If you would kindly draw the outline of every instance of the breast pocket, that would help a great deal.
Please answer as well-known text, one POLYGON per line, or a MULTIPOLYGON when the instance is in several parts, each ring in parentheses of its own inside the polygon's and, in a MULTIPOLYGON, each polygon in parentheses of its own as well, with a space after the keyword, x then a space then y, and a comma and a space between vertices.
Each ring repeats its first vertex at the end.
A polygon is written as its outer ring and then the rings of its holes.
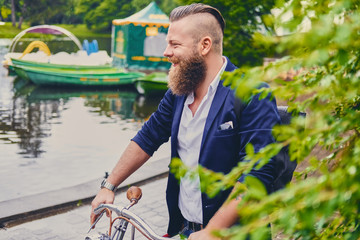
POLYGON ((233 136, 237 135, 237 130, 235 129, 217 129, 217 130, 214 135, 218 137, 222 137, 233 136))

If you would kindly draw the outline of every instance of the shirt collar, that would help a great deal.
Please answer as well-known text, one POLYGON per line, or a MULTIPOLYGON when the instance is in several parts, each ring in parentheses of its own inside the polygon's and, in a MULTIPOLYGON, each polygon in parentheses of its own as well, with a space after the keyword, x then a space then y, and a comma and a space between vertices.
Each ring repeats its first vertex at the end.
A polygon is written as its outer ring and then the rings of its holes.
POLYGON ((223 58, 223 64, 221 68, 217 74, 214 79, 211 83, 209 87, 208 93, 212 93, 212 92, 216 91, 217 88, 220 81, 221 76, 225 69, 227 64, 227 60, 223 55, 222 60, 223 58))

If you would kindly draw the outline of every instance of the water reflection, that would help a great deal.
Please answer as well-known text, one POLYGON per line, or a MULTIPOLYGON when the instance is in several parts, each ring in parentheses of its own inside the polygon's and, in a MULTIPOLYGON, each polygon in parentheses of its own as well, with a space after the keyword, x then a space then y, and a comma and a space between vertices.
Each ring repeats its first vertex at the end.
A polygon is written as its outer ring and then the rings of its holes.
POLYGON ((49 102, 45 101, 38 104, 29 102, 27 102, 25 97, 14 97, 12 100, 12 109, 4 110, 0 115, 0 120, 1 124, 0 128, 1 134, 1 139, 7 143, 18 143, 21 151, 17 153, 25 156, 23 157, 38 157, 43 151, 41 148, 42 143, 41 139, 48 137, 50 134, 49 130, 50 126, 50 120, 56 116, 61 108, 62 104, 60 101, 56 102, 49 102))
MULTIPOLYGON (((41 88, 9 75, 7 70, 0 65, 0 193, 0 202, 12 199, 59 189, 72 186, 101 178, 106 171, 110 171, 131 139, 141 127, 143 123, 156 109, 161 97, 139 97, 134 89, 79 89, 41 88)), ((150 161, 154 161, 169 157, 170 144, 164 144, 154 155, 150 161)), ((7 51, 5 47, 0 46, 0 60, 7 51)))
POLYGON ((84 100, 83 104, 91 115, 103 117, 98 124, 116 123, 123 126, 123 130, 130 128, 136 131, 148 117, 155 111, 162 96, 155 96, 149 97, 139 96, 134 89, 81 89, 59 88, 51 88, 37 87, 31 84, 26 83, 21 79, 14 79, 13 86, 14 95, 12 101, 11 108, 0 111, 0 141, 9 144, 18 144, 21 150, 18 154, 22 155, 27 158, 36 158, 46 151, 43 147, 43 140, 51 136, 51 129, 53 124, 61 124, 60 118, 62 111, 67 109, 67 103, 69 100, 79 98, 84 100))

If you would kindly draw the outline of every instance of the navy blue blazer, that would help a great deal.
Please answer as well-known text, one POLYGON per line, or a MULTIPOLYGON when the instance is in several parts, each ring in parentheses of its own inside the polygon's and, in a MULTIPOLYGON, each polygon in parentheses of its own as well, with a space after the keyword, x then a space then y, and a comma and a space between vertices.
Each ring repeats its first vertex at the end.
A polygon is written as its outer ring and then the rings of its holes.
MULTIPOLYGON (((235 96, 233 91, 228 87, 224 87, 221 80, 214 97, 204 129, 201 146, 199 160, 199 164, 207 168, 216 172, 229 173, 233 167, 237 166, 238 162, 243 160, 245 155, 245 147, 250 141, 253 145, 256 152, 268 144, 274 142, 274 139, 271 132, 274 125, 280 123, 280 117, 276 105, 275 99, 270 97, 260 100, 255 96, 245 107, 242 112, 240 119, 237 119, 234 103, 235 96), (221 130, 219 127, 222 123, 233 121, 233 129, 221 130)), ((157 111, 153 113, 149 120, 145 122, 142 128, 132 140, 138 144, 145 152, 151 156, 163 143, 168 141, 171 135, 171 157, 179 157, 177 152, 178 140, 177 138, 181 116, 186 96, 175 96, 169 89, 159 104, 157 111)), ((169 222, 168 233, 172 236, 178 234, 183 222, 183 218, 178 207, 179 181, 175 178, 173 174, 169 173, 166 196, 169 214, 169 222)), ((203 221, 204 227, 227 198, 231 190, 225 190, 219 194, 214 198, 209 198, 206 194, 202 194, 203 221)), ((275 163, 271 160, 259 170, 253 170, 249 173, 262 181, 269 192, 271 192, 273 180, 276 178, 277 174, 275 163)), ((236 68, 229 60, 225 71, 232 71, 236 68)))

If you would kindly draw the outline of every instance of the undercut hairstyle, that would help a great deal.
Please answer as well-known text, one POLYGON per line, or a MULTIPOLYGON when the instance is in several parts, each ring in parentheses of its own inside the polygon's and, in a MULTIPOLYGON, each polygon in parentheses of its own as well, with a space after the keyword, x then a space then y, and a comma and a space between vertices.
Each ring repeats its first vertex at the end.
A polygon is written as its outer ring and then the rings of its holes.
POLYGON ((212 38, 214 50, 222 55, 222 44, 225 26, 225 21, 219 10, 211 6, 205 4, 199 3, 192 3, 194 4, 184 6, 180 6, 172 10, 169 17, 170 22, 174 22, 190 16, 201 14, 203 18, 202 21, 194 21, 194 25, 196 26, 196 31, 194 31, 194 40, 198 42, 202 39, 201 38, 208 34, 212 38))

